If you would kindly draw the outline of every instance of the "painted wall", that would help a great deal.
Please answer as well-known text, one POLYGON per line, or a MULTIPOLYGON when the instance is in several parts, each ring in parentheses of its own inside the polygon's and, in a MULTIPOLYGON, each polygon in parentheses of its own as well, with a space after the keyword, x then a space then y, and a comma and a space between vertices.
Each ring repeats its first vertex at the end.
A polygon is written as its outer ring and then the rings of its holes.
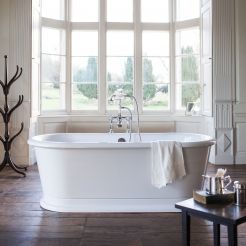
POLYGON ((234 110, 234 122, 236 134, 235 133, 236 142, 235 147, 236 153, 235 157, 236 163, 241 164, 246 164, 246 17, 245 13, 246 7, 246 0, 236 0, 236 102, 234 110))
POLYGON ((236 0, 236 52, 237 56, 236 63, 237 61, 236 71, 236 75, 237 91, 236 96, 237 94, 238 107, 236 107, 236 112, 239 113, 241 112, 244 113, 246 112, 246 109, 244 105, 241 109, 240 104, 244 104, 246 103, 246 68, 245 70, 246 62, 246 17, 245 13, 246 7, 246 1, 244 0, 236 0))
MULTIPOLYGON (((9 0, 1 0, 0 3, 0 80, 2 80, 3 82, 4 76, 4 72, 3 68, 4 64, 4 55, 9 54, 9 0)), ((1 116, 0 119, 0 134, 3 135, 3 122, 1 116)), ((0 161, 2 160, 3 156, 3 148, 1 143, 0 145, 0 161)), ((2 97, 2 91, 0 87, 0 105, 2 108, 3 104, 2 97)))
MULTIPOLYGON (((8 78, 10 79, 14 74, 16 70, 16 64, 23 68, 22 76, 12 85, 9 97, 9 106, 12 107, 17 103, 19 95, 24 95, 24 102, 12 115, 11 120, 10 135, 12 136, 18 132, 23 121, 24 123, 24 129, 20 136, 17 137, 13 143, 12 148, 12 158, 18 165, 25 165, 28 163, 29 155, 29 149, 26 141, 28 137, 29 133, 30 109, 30 99, 31 77, 31 22, 32 18, 31 11, 31 0, 1 0, 0 3, 0 79, 3 79, 3 57, 6 53, 8 57, 8 78)), ((3 129, 3 125, 1 123, 1 129, 3 129)), ((0 95, 2 95, 1 91, 0 95)))
POLYGON ((3 65, 3 57, 4 55, 9 53, 9 0, 1 0, 0 3, 0 67, 0 77, 2 80, 3 76, 3 69, 1 69, 3 65))

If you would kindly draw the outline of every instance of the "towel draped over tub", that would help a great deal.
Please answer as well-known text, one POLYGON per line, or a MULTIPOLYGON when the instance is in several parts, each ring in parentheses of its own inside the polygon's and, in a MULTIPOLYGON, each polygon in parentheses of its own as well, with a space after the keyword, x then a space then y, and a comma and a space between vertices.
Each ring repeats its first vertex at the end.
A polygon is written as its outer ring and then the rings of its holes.
POLYGON ((151 177, 152 181, 152 185, 158 188, 164 187, 169 183, 171 183, 180 178, 186 175, 186 174, 182 149, 182 145, 180 143, 173 141, 156 141, 152 142, 151 141, 152 160, 151 177))

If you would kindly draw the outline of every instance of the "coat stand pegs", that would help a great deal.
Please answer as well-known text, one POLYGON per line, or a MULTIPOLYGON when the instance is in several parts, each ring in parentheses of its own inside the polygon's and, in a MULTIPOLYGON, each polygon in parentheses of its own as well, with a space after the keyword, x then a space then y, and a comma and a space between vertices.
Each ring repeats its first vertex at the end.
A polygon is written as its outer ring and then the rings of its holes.
POLYGON ((5 59, 4 74, 4 82, 0 80, 0 84, 2 88, 4 96, 4 106, 3 110, 0 106, 0 113, 2 116, 4 124, 4 136, 0 136, 0 141, 2 142, 4 149, 4 157, 2 162, 0 165, 0 173, 7 164, 16 172, 23 175, 25 177, 26 175, 24 171, 27 171, 27 167, 21 167, 15 164, 11 158, 10 150, 13 142, 16 138, 16 137, 20 135, 24 127, 24 123, 22 121, 20 130, 14 135, 15 136, 10 137, 9 132, 9 124, 12 113, 21 105, 24 99, 24 95, 19 95, 19 98, 17 103, 11 108, 9 108, 8 101, 8 95, 11 87, 14 82, 19 79, 19 78, 22 74, 22 68, 20 68, 17 64, 16 72, 12 78, 8 81, 7 68, 7 57, 5 54, 4 59, 5 59))

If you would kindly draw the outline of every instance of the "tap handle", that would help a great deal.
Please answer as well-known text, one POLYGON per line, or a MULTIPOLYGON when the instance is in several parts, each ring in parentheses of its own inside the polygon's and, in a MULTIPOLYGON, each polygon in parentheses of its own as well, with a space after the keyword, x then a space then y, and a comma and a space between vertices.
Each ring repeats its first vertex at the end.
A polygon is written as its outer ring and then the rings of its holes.
POLYGON ((121 128, 123 126, 122 123, 122 117, 120 113, 118 116, 118 125, 117 123, 118 128, 121 128))

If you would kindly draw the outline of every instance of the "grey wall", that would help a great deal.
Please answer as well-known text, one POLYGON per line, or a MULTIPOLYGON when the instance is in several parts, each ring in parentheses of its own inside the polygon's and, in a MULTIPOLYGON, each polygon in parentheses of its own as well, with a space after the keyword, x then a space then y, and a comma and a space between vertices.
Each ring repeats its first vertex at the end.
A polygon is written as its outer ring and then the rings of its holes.
MULTIPOLYGON (((9 0, 0 0, 0 80, 4 81, 3 80, 4 78, 3 75, 4 55, 9 54, 9 0)), ((3 122, 1 116, 0 118, 0 133, 2 136, 3 132, 3 122)), ((3 157, 3 151, 2 144, 0 144, 0 163, 3 157)), ((0 87, 0 105, 2 108, 2 91, 0 87)))
MULTIPOLYGON (((12 85, 9 97, 9 106, 13 107, 17 102, 19 95, 24 95, 24 103, 15 111, 11 117, 10 135, 12 136, 18 132, 23 121, 24 123, 24 129, 20 135, 14 140, 11 151, 13 160, 19 165, 28 163, 29 149, 27 142, 29 133, 30 111, 30 99, 31 77, 31 49, 32 51, 31 38, 32 17, 31 12, 31 0, 0 0, 0 79, 3 80, 3 70, 4 54, 8 55, 8 68, 9 66, 8 80, 12 77, 16 71, 16 64, 23 68, 22 76, 12 85)), ((2 91, 0 91, 0 105, 4 104, 3 103, 2 91)), ((0 132, 2 132, 3 128, 2 120, 0 117, 0 132)), ((2 150, 0 146, 1 156, 2 150)))
POLYGON ((2 80, 3 71, 2 67, 3 61, 3 57, 4 55, 9 53, 9 0, 1 0, 0 3, 0 79, 2 80))
MULTIPOLYGON (((246 13, 245 15, 246 9, 246 1, 244 0, 236 0, 236 55, 236 73, 237 95, 237 99, 240 103, 246 103, 246 13)), ((246 107, 243 111, 244 114, 246 111, 246 107)))
POLYGON ((246 7, 246 0, 236 0, 236 102, 234 110, 234 124, 236 133, 235 136, 236 139, 235 144, 235 148, 236 152, 235 155, 236 163, 242 164, 246 164, 246 13, 245 15, 246 7))

